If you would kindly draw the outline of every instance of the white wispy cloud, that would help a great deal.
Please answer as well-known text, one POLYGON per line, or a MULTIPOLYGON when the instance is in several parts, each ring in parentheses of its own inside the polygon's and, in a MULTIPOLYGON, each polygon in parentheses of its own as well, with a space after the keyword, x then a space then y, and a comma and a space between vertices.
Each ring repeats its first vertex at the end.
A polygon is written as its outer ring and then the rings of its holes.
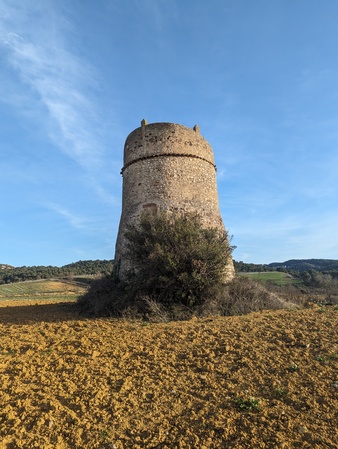
POLYGON ((71 227, 88 235, 95 235, 99 233, 101 236, 105 235, 107 239, 109 239, 110 245, 115 240, 110 237, 114 234, 114 229, 118 224, 111 216, 104 211, 99 213, 94 216, 90 216, 76 212, 70 207, 66 207, 62 204, 50 201, 46 201, 39 204, 41 206, 46 210, 53 212, 53 219, 60 218, 65 223, 71 227))
MULTIPOLYGON (((50 136, 56 145, 83 167, 92 167, 100 162, 101 152, 97 137, 90 129, 89 124, 95 124, 98 115, 94 103, 90 100, 91 88, 96 85, 94 69, 68 49, 72 47, 66 40, 69 33, 70 25, 66 23, 65 19, 55 12, 53 3, 48 1, 33 4, 29 2, 7 2, 3 0, 0 7, 0 42, 2 49, 2 54, 6 53, 6 60, 25 85, 30 89, 31 98, 35 103, 36 109, 41 108, 42 113, 41 122, 48 124, 50 136)), ((9 96, 3 91, 3 97, 8 100, 9 96)))
POLYGON ((116 205, 120 204, 121 199, 120 198, 121 195, 117 196, 110 193, 100 185, 98 184, 93 180, 92 184, 94 189, 96 193, 103 203, 116 206, 116 205))
POLYGON ((50 202, 45 204, 45 207, 60 216, 68 223, 74 228, 80 230, 85 230, 89 229, 89 224, 87 219, 70 211, 64 207, 58 204, 50 202))

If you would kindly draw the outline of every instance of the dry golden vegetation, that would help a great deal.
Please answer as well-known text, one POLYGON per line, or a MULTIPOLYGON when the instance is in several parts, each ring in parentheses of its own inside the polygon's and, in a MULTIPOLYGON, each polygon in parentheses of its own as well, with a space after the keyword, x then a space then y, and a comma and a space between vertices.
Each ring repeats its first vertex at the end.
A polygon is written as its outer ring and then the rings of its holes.
POLYGON ((334 306, 322 308, 315 306, 308 309, 257 312, 242 316, 193 319, 189 321, 152 324, 142 322, 111 319, 87 319, 78 315, 75 303, 39 302, 0 302, 0 405, 0 449, 58 449, 195 448, 200 449, 215 448, 337 448, 338 406, 338 341, 337 337, 338 311, 334 306))
POLYGON ((33 281, 19 282, 7 284, 0 284, 0 301, 22 300, 35 302, 37 298, 42 299, 56 299, 74 298, 84 293, 87 289, 85 285, 74 282, 70 282, 58 280, 35 280, 33 281))

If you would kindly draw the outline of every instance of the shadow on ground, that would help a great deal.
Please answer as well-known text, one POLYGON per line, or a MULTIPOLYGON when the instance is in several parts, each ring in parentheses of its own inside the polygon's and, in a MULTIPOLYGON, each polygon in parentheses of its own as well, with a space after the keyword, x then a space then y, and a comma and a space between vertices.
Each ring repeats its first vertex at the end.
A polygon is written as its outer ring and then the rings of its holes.
POLYGON ((0 302, 0 324, 31 324, 39 322, 45 322, 54 323, 63 321, 82 320, 87 319, 81 315, 76 302, 65 302, 37 304, 22 304, 22 302, 16 304, 12 300, 10 303, 0 302))

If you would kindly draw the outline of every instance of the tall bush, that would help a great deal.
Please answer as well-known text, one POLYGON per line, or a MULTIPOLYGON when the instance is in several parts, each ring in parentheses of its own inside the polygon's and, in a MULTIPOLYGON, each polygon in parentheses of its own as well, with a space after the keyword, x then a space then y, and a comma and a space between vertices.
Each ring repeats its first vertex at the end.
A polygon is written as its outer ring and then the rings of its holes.
POLYGON ((218 294, 224 283, 225 275, 225 268, 231 256, 233 248, 229 243, 229 238, 226 232, 218 229, 202 227, 200 216, 195 213, 185 214, 160 212, 155 215, 150 213, 144 213, 137 225, 129 226, 125 235, 127 239, 127 256, 131 263, 132 268, 127 274, 127 289, 132 296, 140 297, 145 296, 155 299, 159 303, 167 305, 180 304, 190 307, 201 305, 205 298, 218 294))

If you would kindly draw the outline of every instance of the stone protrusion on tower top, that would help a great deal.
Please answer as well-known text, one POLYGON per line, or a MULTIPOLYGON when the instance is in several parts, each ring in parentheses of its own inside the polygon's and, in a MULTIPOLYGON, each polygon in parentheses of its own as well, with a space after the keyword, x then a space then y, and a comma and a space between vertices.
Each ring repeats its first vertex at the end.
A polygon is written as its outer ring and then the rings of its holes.
MULTIPOLYGON (((197 212, 201 217, 203 225, 207 227, 214 227, 224 230, 224 226, 219 207, 216 179, 216 169, 212 147, 202 136, 197 125, 192 129, 178 124, 168 123, 155 123, 149 124, 143 119, 140 127, 131 132, 127 138, 124 149, 124 165, 121 171, 123 176, 122 211, 116 246, 115 263, 118 268, 118 276, 123 279, 130 265, 126 255, 126 240, 124 236, 127 226, 136 223, 144 210, 156 210, 161 209, 166 211, 197 212)), ((227 278, 232 279, 234 272, 232 260, 227 260, 225 264, 227 278)))

